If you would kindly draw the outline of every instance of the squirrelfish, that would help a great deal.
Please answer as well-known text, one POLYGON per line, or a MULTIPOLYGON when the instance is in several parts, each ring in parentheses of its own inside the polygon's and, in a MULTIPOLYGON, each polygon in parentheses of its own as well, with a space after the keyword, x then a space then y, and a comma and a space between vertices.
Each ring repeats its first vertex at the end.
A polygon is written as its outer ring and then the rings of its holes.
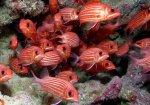
POLYGON ((150 11, 149 6, 148 8, 144 8, 142 9, 136 14, 132 17, 131 18, 128 23, 128 24, 125 28, 124 30, 128 33, 126 34, 131 34, 134 30, 135 29, 141 26, 142 26, 150 20, 150 11))
POLYGON ((12 78, 12 70, 5 66, 6 65, 0 64, 0 83, 2 83, 12 78))
POLYGON ((92 74, 96 74, 102 72, 110 71, 115 69, 116 67, 115 66, 112 62, 108 60, 103 60, 105 61, 100 62, 95 65, 89 70, 92 74))
POLYGON ((94 35, 93 41, 98 43, 99 42, 103 40, 103 39, 108 37, 110 35, 115 34, 115 30, 118 26, 119 28, 120 23, 118 22, 114 23, 116 24, 109 23, 103 27, 102 28, 98 28, 100 29, 96 32, 96 35, 94 35))
POLYGON ((71 51, 71 47, 67 44, 62 44, 57 46, 57 50, 60 55, 65 61, 70 57, 71 51))
POLYGON ((15 51, 17 49, 18 45, 18 41, 16 36, 14 35, 10 37, 9 46, 11 49, 15 51))
POLYGON ((59 11, 62 17, 65 22, 70 22, 71 21, 78 20, 78 13, 77 15, 78 10, 74 8, 62 8, 64 9, 60 9, 60 11, 59 11))
POLYGON ((150 48, 150 38, 146 38, 139 40, 135 42, 134 46, 142 49, 149 48, 150 48))
POLYGON ((57 96, 63 100, 71 102, 78 102, 78 93, 77 91, 70 82, 67 81, 59 78, 53 77, 46 77, 41 79, 37 78, 33 73, 34 79, 35 81, 40 84, 43 91, 50 93, 56 96, 57 96))
POLYGON ((20 74, 27 74, 29 70, 27 66, 22 66, 22 64, 20 64, 18 58, 11 57, 9 60, 9 65, 10 67, 15 73, 20 74))
POLYGON ((47 52, 44 54, 44 58, 38 63, 38 65, 43 66, 52 66, 53 68, 57 66, 58 64, 62 62, 62 59, 58 52, 54 50, 47 52))
POLYGON ((30 38, 34 40, 35 40, 36 36, 36 26, 31 20, 27 19, 21 19, 19 25, 19 27, 22 32, 26 37, 26 38, 30 38))
POLYGON ((58 42, 62 43, 67 44, 72 47, 76 47, 79 46, 79 42, 80 40, 77 34, 73 32, 67 32, 63 34, 64 35, 57 36, 53 39, 59 39, 58 42))
POLYGON ((88 2, 81 8, 79 15, 79 19, 80 23, 81 24, 85 23, 90 22, 94 23, 93 28, 98 22, 102 22, 104 21, 113 19, 119 16, 120 16, 120 12, 110 6, 107 5, 102 3, 95 0, 88 2))
POLYGON ((30 65, 34 63, 36 63, 43 59, 44 57, 44 50, 36 46, 32 46, 22 49, 18 55, 18 57, 20 64, 22 64, 24 66, 30 65))
POLYGON ((47 39, 40 39, 38 45, 39 43, 39 47, 45 51, 47 51, 54 50, 54 46, 52 42, 47 39))
POLYGON ((62 79, 63 79, 70 82, 70 83, 75 84, 73 83, 77 82, 78 78, 76 74, 71 71, 63 71, 59 73, 56 77, 62 79))
POLYGON ((107 54, 112 54, 116 52, 117 50, 118 52, 118 46, 114 41, 108 40, 107 40, 100 42, 97 46, 97 47, 102 49, 106 51, 107 52, 109 53, 107 54))
POLYGON ((99 62, 100 62, 107 59, 109 56, 107 52, 99 48, 89 48, 87 49, 81 53, 81 54, 77 60, 77 65, 81 66, 86 65, 88 65, 87 70, 91 69, 93 66, 99 62))

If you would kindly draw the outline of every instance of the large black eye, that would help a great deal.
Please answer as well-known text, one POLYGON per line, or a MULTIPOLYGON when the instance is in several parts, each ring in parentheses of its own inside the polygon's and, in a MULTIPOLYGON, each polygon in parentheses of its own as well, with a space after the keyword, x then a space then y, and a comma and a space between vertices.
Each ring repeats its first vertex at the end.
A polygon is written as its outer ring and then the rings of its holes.
POLYGON ((99 52, 99 55, 102 56, 102 52, 99 52))
POLYGON ((4 69, 3 71, 2 69, 1 74, 4 75, 5 73, 4 69))
POLYGON ((72 80, 72 76, 69 76, 69 79, 72 80))
POLYGON ((68 94, 69 97, 73 97, 73 92, 71 91, 69 91, 68 94))
POLYGON ((35 54, 38 55, 38 51, 35 51, 35 54))
POLYGON ((110 45, 110 49, 113 49, 113 45, 110 45))
POLYGON ((110 11, 111 12, 112 12, 116 11, 112 8, 110 11))
POLYGON ((28 27, 31 25, 28 23, 25 25, 28 27))
POLYGON ((63 51, 67 50, 65 49, 67 48, 63 47, 63 51))
POLYGON ((106 63, 105 66, 109 66, 109 63, 106 63))
POLYGON ((49 46, 49 43, 47 43, 47 46, 49 46))

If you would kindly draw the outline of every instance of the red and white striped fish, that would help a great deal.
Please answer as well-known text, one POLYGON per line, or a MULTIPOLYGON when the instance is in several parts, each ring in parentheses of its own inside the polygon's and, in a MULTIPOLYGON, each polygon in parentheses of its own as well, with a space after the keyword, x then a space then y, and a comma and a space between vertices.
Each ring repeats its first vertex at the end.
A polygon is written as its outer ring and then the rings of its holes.
POLYGON ((108 54, 112 54, 116 52, 117 50, 118 52, 118 45, 113 41, 110 40, 106 40, 101 42, 97 45, 97 47, 102 49, 106 51, 108 54))
POLYGON ((38 65, 43 66, 51 66, 55 67, 60 63, 62 62, 62 59, 57 51, 53 50, 53 51, 46 52, 44 55, 44 57, 38 64, 38 65))
POLYGON ((134 30, 135 29, 141 26, 142 26, 147 23, 150 19, 150 8, 148 7, 149 8, 144 8, 142 9, 136 14, 132 17, 131 18, 128 23, 129 24, 125 27, 124 31, 125 30, 126 33, 127 31, 127 34, 131 34, 134 30))
POLYGON ((11 49, 15 51, 17 49, 18 45, 18 41, 16 36, 14 35, 10 37, 9 46, 11 49))
POLYGON ((82 52, 80 56, 79 57, 78 59, 77 57, 77 65, 79 66, 88 65, 87 70, 90 70, 93 66, 99 62, 100 62, 107 59, 109 56, 107 52, 99 48, 97 48, 91 47, 93 48, 89 48, 82 52))
POLYGON ((19 25, 19 27, 22 32, 26 37, 27 38, 31 38, 29 39, 35 40, 36 38, 36 34, 37 36, 36 31, 36 26, 31 20, 27 19, 21 19, 19 25))
POLYGON ((67 44, 62 44, 57 46, 57 50, 60 56, 61 56, 66 62, 69 57, 70 57, 71 51, 71 47, 67 44))
POLYGON ((115 66, 112 62, 108 60, 103 60, 105 61, 100 62, 95 65, 89 70, 92 74, 96 74, 102 72, 110 71, 115 69, 116 67, 115 66))
POLYGON ((0 84, 12 78, 12 70, 5 66, 6 65, 0 64, 0 84))
POLYGON ((46 77, 42 79, 37 78, 34 74, 33 72, 33 74, 35 82, 39 83, 40 84, 43 91, 50 93, 53 95, 54 95, 62 99, 63 100, 71 102, 78 102, 78 92, 73 86, 71 83, 65 80, 54 77, 46 77))
POLYGON ((150 48, 150 38, 145 38, 140 40, 139 40, 134 43, 134 46, 142 49, 150 48))
POLYGON ((43 59, 44 57, 44 50, 36 46, 32 46, 22 49, 18 55, 18 57, 20 64, 22 64, 24 66, 30 65, 34 63, 36 63, 43 59))
POLYGON ((52 42, 46 39, 40 39, 38 45, 39 43, 39 47, 45 51, 47 51, 54 50, 54 46, 52 42))
POLYGON ((95 23, 94 24, 92 27, 94 27, 98 22, 102 22, 104 21, 113 19, 119 16, 120 16, 120 12, 110 6, 107 5, 102 3, 95 0, 88 2, 81 8, 79 15, 79 19, 80 23, 81 24, 89 22, 95 23))
POLYGON ((27 66, 22 66, 19 62, 18 58, 11 57, 9 60, 9 65, 10 67, 15 73, 20 74, 27 74, 29 70, 27 66))
POLYGON ((67 32, 59 36, 55 36, 57 37, 52 38, 52 40, 55 39, 61 39, 57 41, 60 43, 67 44, 71 46, 71 47, 75 47, 79 46, 80 39, 79 38, 77 34, 73 32, 67 32))
POLYGON ((61 72, 55 77, 66 80, 67 81, 68 81, 73 84, 77 82, 78 80, 78 78, 76 74, 71 71, 63 71, 61 72))
POLYGON ((78 20, 78 13, 77 15, 78 10, 74 8, 62 8, 64 9, 60 9, 60 11, 59 11, 64 21, 67 22, 78 20))

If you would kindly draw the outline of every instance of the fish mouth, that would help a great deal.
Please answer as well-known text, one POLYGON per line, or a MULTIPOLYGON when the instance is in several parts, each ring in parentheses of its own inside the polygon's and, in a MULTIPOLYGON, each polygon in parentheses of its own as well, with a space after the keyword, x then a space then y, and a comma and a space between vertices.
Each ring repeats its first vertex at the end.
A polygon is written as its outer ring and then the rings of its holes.
POLYGON ((45 55, 43 54, 39 54, 41 55, 37 55, 35 58, 35 62, 38 62, 43 59, 45 55))
POLYGON ((67 101, 74 102, 78 102, 78 99, 71 98, 67 98, 67 101))

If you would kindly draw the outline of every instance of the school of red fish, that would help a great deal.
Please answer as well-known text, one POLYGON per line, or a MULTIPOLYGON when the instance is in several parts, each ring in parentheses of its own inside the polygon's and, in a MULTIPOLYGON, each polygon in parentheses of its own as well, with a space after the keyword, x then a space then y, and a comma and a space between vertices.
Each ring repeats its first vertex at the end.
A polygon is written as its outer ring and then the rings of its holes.
MULTIPOLYGON (((146 38, 138 41, 133 44, 131 40, 128 40, 121 45, 118 44, 112 40, 108 39, 108 36, 115 33, 115 30, 121 25, 118 18, 116 24, 113 24, 109 21, 112 20, 120 17, 120 11, 110 6, 96 0, 92 0, 88 2, 78 0, 74 1, 81 5, 83 5, 81 9, 66 7, 60 8, 59 5, 60 2, 57 0, 49 0, 49 7, 50 11, 43 21, 41 25, 37 26, 31 19, 21 19, 18 25, 21 32, 25 38, 24 43, 26 46, 18 50, 18 46, 19 42, 16 35, 10 37, 9 47, 16 53, 14 56, 10 56, 9 63, 10 69, 4 65, 0 63, 0 84, 12 78, 12 72, 23 75, 31 72, 34 77, 34 81, 35 81, 41 85, 42 90, 60 98, 60 99, 71 102, 78 102, 78 92, 74 85, 78 80, 78 76, 73 72, 73 67, 78 67, 82 70, 90 73, 94 75, 101 72, 108 72, 116 69, 115 64, 111 61, 107 59, 113 55, 118 57, 122 57, 128 53, 130 46, 133 46, 140 49, 145 49, 150 48, 150 38, 146 38), (47 70, 56 70, 57 67, 61 65, 61 69, 59 73, 54 77, 49 76, 49 74, 41 79, 36 77, 36 71, 30 69, 33 65, 37 68, 47 68, 47 70), (86 25, 90 32, 83 37, 79 32, 84 25, 86 25), (103 27, 100 26, 100 23, 106 22, 107 21, 109 22, 103 27), (86 38, 92 42, 87 42, 82 39, 86 38)), ((135 29, 140 27, 146 24, 150 19, 150 7, 146 8, 143 8, 136 14, 130 19, 127 25, 124 29, 126 34, 131 34, 135 29)), ((148 72, 150 69, 150 54, 145 51, 143 59, 136 59, 131 54, 130 58, 136 63, 134 64, 140 64, 144 68, 144 72, 148 72)))

